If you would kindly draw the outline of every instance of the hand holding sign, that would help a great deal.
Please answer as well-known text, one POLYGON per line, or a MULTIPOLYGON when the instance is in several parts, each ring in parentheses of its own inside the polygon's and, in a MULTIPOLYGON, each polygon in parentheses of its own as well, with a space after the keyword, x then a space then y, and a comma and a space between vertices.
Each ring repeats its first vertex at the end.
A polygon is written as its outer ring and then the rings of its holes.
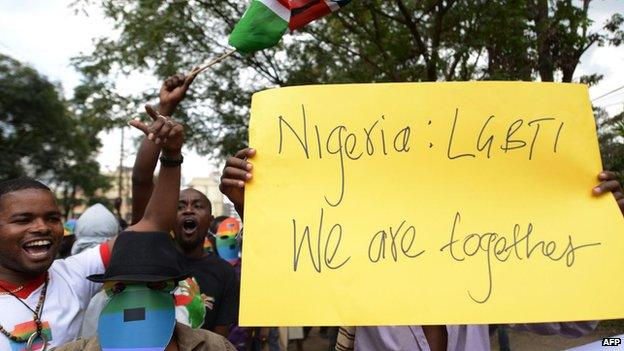
POLYGON ((228 158, 222 174, 219 188, 222 193, 227 196, 229 200, 233 203, 240 217, 243 218, 244 210, 244 190, 246 182, 251 182, 253 165, 246 160, 251 158, 256 154, 256 150, 251 148, 246 148, 241 150, 240 150, 232 157, 228 158))
POLYGON ((603 171, 598 175, 598 179, 602 182, 592 190, 595 195, 600 195, 611 192, 613 195, 622 213, 624 214, 624 193, 615 173, 610 171, 603 171))

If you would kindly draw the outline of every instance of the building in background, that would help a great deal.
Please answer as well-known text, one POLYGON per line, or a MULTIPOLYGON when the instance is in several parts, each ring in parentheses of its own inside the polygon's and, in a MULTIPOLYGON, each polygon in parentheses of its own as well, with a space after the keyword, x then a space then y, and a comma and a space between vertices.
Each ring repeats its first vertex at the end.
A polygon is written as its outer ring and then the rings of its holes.
POLYGON ((105 191, 98 191, 94 198, 86 199, 84 193, 81 191, 78 192, 76 197, 79 201, 80 205, 74 206, 71 212, 72 217, 79 217, 89 206, 88 200, 101 203, 115 214, 119 216, 130 224, 132 212, 132 167, 121 167, 121 172, 119 167, 113 172, 107 172, 103 174, 110 179, 110 188, 105 191), (115 206, 117 199, 121 199, 119 214, 116 212, 115 206))
POLYGON ((116 172, 104 174, 112 179, 110 189, 102 194, 102 197, 107 198, 114 211, 114 208, 116 199, 121 199, 121 204, 119 210, 119 214, 115 213, 130 224, 132 213, 132 167, 122 167, 118 167, 116 172))
MULTIPOLYGON (((102 199, 102 203, 117 215, 114 207, 116 199, 121 198, 121 203, 119 216, 130 224, 132 213, 132 167, 122 167, 120 172, 119 166, 116 171, 103 173, 111 179, 111 186, 107 191, 98 193, 97 192, 96 197, 102 199)), ((193 188, 206 195, 212 204, 212 212, 215 217, 223 215, 237 218, 239 221, 240 218, 236 212, 233 205, 219 190, 220 176, 220 172, 212 172, 209 177, 195 177, 190 182, 186 183, 186 187, 193 188)), ((78 198, 82 199, 82 204, 74 207, 72 213, 78 216, 86 210, 87 206, 84 196, 81 191, 78 198)), ((156 181, 156 175, 153 180, 156 181)))

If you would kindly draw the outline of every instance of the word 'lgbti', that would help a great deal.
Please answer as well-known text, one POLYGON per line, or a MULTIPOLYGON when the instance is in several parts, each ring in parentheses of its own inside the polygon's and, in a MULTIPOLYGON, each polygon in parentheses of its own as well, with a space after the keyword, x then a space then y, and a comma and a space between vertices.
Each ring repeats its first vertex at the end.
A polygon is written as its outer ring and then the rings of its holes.
MULTIPOLYGON (((298 129, 293 120, 281 115, 277 117, 279 133, 278 154, 285 154, 284 140, 287 134, 293 136, 299 145, 303 156, 308 159, 318 154, 318 159, 323 159, 325 153, 338 158, 340 177, 340 192, 336 200, 331 200, 325 195, 325 201, 332 207, 338 206, 344 199, 346 183, 346 160, 357 161, 366 156, 387 155, 391 153, 409 153, 413 145, 412 132, 417 129, 416 126, 405 125, 400 128, 389 131, 385 130, 383 125, 388 117, 384 115, 370 123, 369 127, 351 128, 343 124, 339 124, 328 130, 322 131, 318 125, 313 125, 313 140, 311 144, 308 129, 308 118, 305 105, 301 105, 302 119, 298 129), (316 147, 316 153, 312 146, 316 147)), ((484 121, 474 141, 474 150, 460 150, 455 146, 460 112, 456 107, 448 139, 445 146, 446 156, 449 160, 480 156, 490 160, 499 151, 503 154, 516 150, 524 150, 528 159, 533 160, 538 144, 543 144, 552 154, 556 154, 564 123, 552 117, 518 118, 508 122, 505 135, 497 135, 489 130, 496 121, 496 116, 490 115, 484 121), (518 135, 524 131, 527 135, 523 137, 518 135), (494 144, 497 140, 501 144, 494 144)), ((429 140, 428 148, 433 150, 434 144, 429 140)), ((433 121, 429 120, 426 126, 431 126, 433 121)))

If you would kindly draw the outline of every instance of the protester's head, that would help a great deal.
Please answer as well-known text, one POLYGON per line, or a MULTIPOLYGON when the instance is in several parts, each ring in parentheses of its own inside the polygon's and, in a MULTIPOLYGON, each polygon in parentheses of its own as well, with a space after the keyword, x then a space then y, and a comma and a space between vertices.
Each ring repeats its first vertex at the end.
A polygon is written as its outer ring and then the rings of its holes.
POLYGON ((76 254, 88 248, 95 246, 116 236, 121 230, 117 217, 104 206, 101 204, 95 204, 87 209, 79 218, 76 223, 75 230, 76 241, 72 249, 72 254, 76 254))
POLYGON ((44 273, 50 266, 55 258, 64 233, 62 218, 53 193, 47 186, 31 178, 19 178, 0 182, 0 265, 3 269, 12 271, 16 273, 34 277, 44 273))
POLYGON ((227 216, 218 216, 213 219, 211 223, 209 231, 204 242, 204 252, 207 254, 215 254, 218 256, 216 237, 217 230, 222 221, 228 218, 227 216))
POLYGON ((120 234, 116 241, 109 264, 104 274, 93 275, 88 277, 91 281, 104 283, 104 288, 109 300, 99 316, 98 332, 101 348, 104 350, 113 348, 131 350, 137 349, 164 350, 171 338, 175 324, 175 308, 173 292, 178 281, 188 277, 183 272, 179 264, 177 251, 173 246, 170 236, 164 232, 135 233, 125 232, 120 234))
POLYGON ((215 235, 217 234, 219 226, 220 226, 222 222, 230 217, 222 215, 220 216, 215 217, 211 224, 210 228, 210 232, 215 235))
POLYGON ((237 219, 232 217, 226 217, 218 226, 215 234, 217 251, 219 256, 223 259, 227 261, 232 265, 236 265, 240 259, 240 250, 237 239, 238 234, 240 229, 240 225, 237 219))
POLYGON ((100 313, 97 331, 101 350, 151 350, 158 351, 165 350, 173 335, 175 324, 175 305, 173 292, 177 284, 172 280, 168 280, 149 283, 128 281, 108 281, 104 283, 103 288, 109 300, 100 313))
POLYGON ((204 241, 213 219, 211 205, 207 197, 202 193, 192 188, 188 188, 180 192, 179 200, 177 210, 177 221, 174 229, 175 239, 178 244, 184 251, 189 252, 195 250, 199 247, 203 247, 204 241))

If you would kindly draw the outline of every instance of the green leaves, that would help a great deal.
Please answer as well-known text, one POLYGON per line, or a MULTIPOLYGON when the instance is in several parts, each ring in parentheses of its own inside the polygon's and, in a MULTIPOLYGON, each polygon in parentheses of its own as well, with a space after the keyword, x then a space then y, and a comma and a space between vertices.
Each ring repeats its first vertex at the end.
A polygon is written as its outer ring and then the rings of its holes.
MULTIPOLYGON (((42 179, 52 186, 69 194, 68 189, 81 190, 88 196, 93 196, 97 189, 108 187, 108 180, 99 174, 99 164, 94 160, 100 144, 96 134, 104 127, 99 121, 83 115, 75 108, 70 108, 69 103, 60 96, 60 88, 54 85, 34 70, 6 56, 0 54, 0 125, 2 129, 0 133, 0 181, 25 175, 42 179)), ((84 92, 78 91, 77 96, 86 96, 84 92)))
POLYGON ((597 123, 598 134, 600 145, 601 158, 603 163, 603 169, 618 172, 618 177, 620 182, 624 181, 624 173, 621 172, 624 170, 624 145, 621 140, 624 136, 624 112, 614 116, 609 116, 604 109, 595 108, 594 111, 597 123))
MULTIPOLYGON (((245 146, 249 104, 252 93, 266 88, 286 85, 371 82, 495 79, 500 80, 553 80, 557 77, 570 82, 581 55, 592 45, 605 44, 619 45, 624 40, 622 15, 616 14, 594 33, 587 27, 592 23, 587 11, 590 1, 504 0, 358 0, 343 9, 296 32, 286 35, 276 47, 247 56, 235 55, 198 77, 177 116, 189 127, 189 142, 200 152, 224 157, 245 146)), ((108 110, 110 102, 125 112, 123 105, 137 103, 146 96, 115 96, 113 78, 122 71, 149 70, 163 80, 174 73, 187 72, 193 67, 226 52, 227 37, 250 2, 246 1, 192 0, 187 1, 143 0, 100 0, 99 4, 118 29, 118 38, 98 38, 96 50, 89 54, 75 59, 74 64, 88 76, 92 113, 115 120, 108 110), (109 102, 94 103, 98 98, 109 102)), ((84 5, 94 0, 78 0, 84 5)))

